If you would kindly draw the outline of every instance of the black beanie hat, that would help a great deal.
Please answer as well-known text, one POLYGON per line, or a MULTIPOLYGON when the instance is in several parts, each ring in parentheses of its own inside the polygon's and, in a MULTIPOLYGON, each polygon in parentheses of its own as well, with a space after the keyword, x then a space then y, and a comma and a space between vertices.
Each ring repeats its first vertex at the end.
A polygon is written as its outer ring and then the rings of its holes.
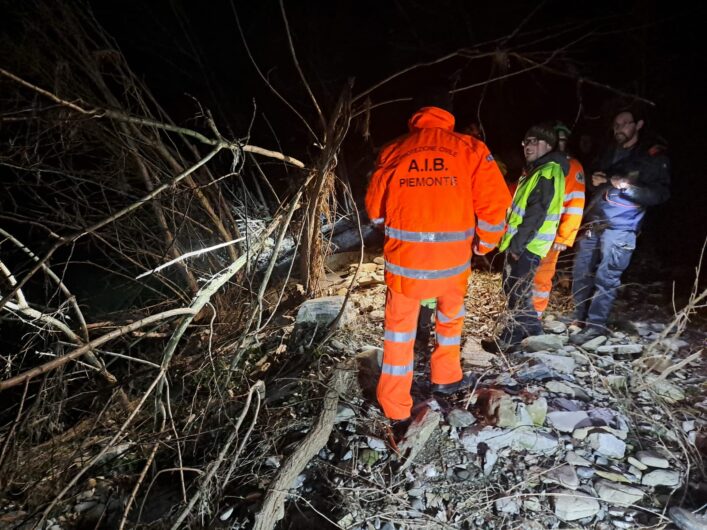
POLYGON ((535 137, 548 143, 553 150, 556 147, 558 139, 557 138, 557 134, 554 129, 554 124, 547 122, 534 125, 529 128, 524 137, 524 138, 535 137))

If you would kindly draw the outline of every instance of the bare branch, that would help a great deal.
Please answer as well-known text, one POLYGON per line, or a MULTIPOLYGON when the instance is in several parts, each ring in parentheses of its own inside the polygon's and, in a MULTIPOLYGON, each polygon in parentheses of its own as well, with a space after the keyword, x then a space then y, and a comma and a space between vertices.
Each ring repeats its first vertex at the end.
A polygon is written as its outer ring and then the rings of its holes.
POLYGON ((21 383, 43 374, 50 372, 66 364, 70 361, 79 358, 95 348, 103 344, 147 325, 176 316, 185 315, 193 315, 195 311, 190 308, 181 308, 165 311, 161 313, 149 316, 127 325, 123 326, 92 341, 64 355, 42 365, 34 368, 26 372, 0 382, 0 391, 13 387, 21 383))

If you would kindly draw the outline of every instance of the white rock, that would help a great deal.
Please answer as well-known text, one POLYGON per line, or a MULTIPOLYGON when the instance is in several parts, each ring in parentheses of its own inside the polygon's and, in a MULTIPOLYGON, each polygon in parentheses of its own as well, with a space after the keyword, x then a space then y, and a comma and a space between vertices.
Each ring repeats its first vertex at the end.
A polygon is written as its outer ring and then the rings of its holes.
POLYGON ((629 355, 641 353, 644 347, 640 344, 612 344, 610 345, 606 345, 600 346, 596 349, 597 353, 601 354, 624 355, 629 355))
POLYGON ((560 446, 557 438, 547 433, 525 426, 510 430, 487 426, 478 431, 465 431, 460 440, 467 451, 476 454, 478 450, 478 444, 483 442, 491 449, 497 452, 508 447, 517 450, 525 449, 532 452, 552 453, 560 446))
POLYGON ((567 326, 563 322, 556 320, 550 320, 546 319, 543 323, 543 327, 545 330, 555 334, 559 334, 563 333, 567 330, 567 326))
POLYGON ((679 486, 681 481, 679 472, 671 470, 657 469, 643 475, 641 482, 641 484, 649 486, 667 486, 672 487, 679 486))
POLYGON ((528 337, 522 341, 522 346, 525 351, 533 352, 548 351, 548 350, 553 351, 559 350, 568 340, 566 336, 552 335, 537 335, 528 337))
MULTIPOLYGON (((628 473, 632 475, 636 478, 637 481, 640 481, 642 476, 642 471, 636 467, 632 465, 630 465, 628 469, 628 473)), ((631 481, 634 482, 636 481, 631 481)))
POLYGON ((581 345, 582 348, 589 351, 595 351, 596 349, 607 341, 607 337, 601 335, 592 339, 581 345))
POLYGON ((639 461, 641 463, 648 467, 657 468, 667 469, 669 466, 669 460, 659 453, 655 451, 648 450, 646 451, 640 451, 636 453, 636 457, 639 461))
POLYGON ((565 460, 567 463, 576 466, 582 466, 589 467, 592 465, 590 462, 573 451, 569 451, 566 455, 565 460))
POLYGON ((544 424, 547 412, 547 407, 548 407, 546 399, 544 397, 540 397, 531 403, 526 405, 526 409, 532 420, 533 424, 537 426, 541 426, 544 424))
POLYGON ((495 464, 498 460, 498 455, 496 451, 490 449, 486 451, 484 462, 483 470, 484 476, 488 477, 491 473, 495 464))
POLYGON ((565 432, 569 433, 573 432, 577 424, 589 418, 588 412, 582 411, 554 411, 547 414, 547 421, 553 428, 561 432, 565 432))
POLYGON ((229 508, 220 515, 219 518, 221 521, 225 521, 230 518, 234 510, 233 506, 229 508))
POLYGON ((545 386, 550 392, 562 394, 566 394, 574 397, 574 389, 566 383, 559 381, 549 381, 545 383, 545 386))
POLYGON ((682 428, 685 433, 688 433, 695 430, 695 421, 693 420, 687 420, 682 422, 682 428))
POLYGON ((518 428, 513 431, 514 435, 511 445, 512 448, 518 450, 527 450, 531 452, 537 452, 547 454, 555 452, 559 446, 559 440, 553 435, 528 428, 518 428))
POLYGON ((379 438, 368 436, 367 439, 367 443, 368 447, 376 451, 385 452, 387 449, 385 441, 379 438))
POLYGON ((447 421, 450 425, 454 427, 463 428, 471 425, 475 423, 476 421, 475 417, 468 411, 463 409, 455 408, 448 413, 447 417, 447 421))
POLYGON ((592 433, 587 438, 590 445, 597 453, 610 458, 616 458, 620 459, 624 457, 626 445, 623 441, 611 434, 607 433, 592 433))
POLYGON ((644 492, 640 489, 623 484, 607 481, 609 480, 598 480, 594 485, 598 495, 601 499, 611 504, 615 504, 621 506, 628 506, 634 504, 643 498, 644 492))
POLYGON ((649 467, 632 456, 629 456, 627 460, 629 464, 633 465, 635 467, 639 470, 644 471, 649 467))
POLYGON ((517 499, 513 497, 503 497, 495 501, 495 506, 498 513, 509 514, 518 514, 520 511, 520 507, 519 503, 517 499))
POLYGON ((556 483, 564 487, 574 490, 578 488, 580 484, 579 479, 572 465, 564 465, 550 470, 543 477, 543 482, 552 483, 556 483))
POLYGON ((350 419, 355 417, 355 413, 352 408, 342 404, 339 404, 337 408, 337 413, 333 423, 340 423, 345 421, 349 421, 350 419))
POLYGON ((573 357, 558 355, 554 355, 546 353, 532 353, 527 356, 536 359, 548 366, 562 373, 568 374, 572 374, 576 367, 576 362, 573 357))
POLYGON ((689 345, 689 343, 683 340, 674 338, 665 338, 660 341, 660 345, 664 347, 667 350, 677 352, 680 348, 685 347, 689 345))
POLYGON ((554 511, 556 516, 564 521, 572 521, 596 515, 600 508, 599 502, 595 499, 586 494, 570 490, 561 490, 551 494, 554 501, 554 511))

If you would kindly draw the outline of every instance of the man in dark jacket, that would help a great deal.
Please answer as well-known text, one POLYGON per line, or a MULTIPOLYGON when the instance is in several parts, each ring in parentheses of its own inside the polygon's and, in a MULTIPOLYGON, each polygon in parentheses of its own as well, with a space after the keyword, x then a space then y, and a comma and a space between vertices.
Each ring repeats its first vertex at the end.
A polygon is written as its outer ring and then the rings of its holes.
POLYGON ((584 331, 570 337, 572 344, 582 344, 604 333, 606 324, 613 305, 623 272, 628 267, 636 242, 636 236, 648 207, 663 203, 669 198, 670 172, 668 159, 661 150, 651 150, 649 145, 643 145, 638 139, 645 122, 633 111, 621 111, 613 119, 613 129, 615 144, 600 157, 592 176, 591 182, 596 191, 585 211, 585 230, 579 242, 573 270, 573 295, 575 306, 575 321, 587 324, 584 331))
POLYGON ((551 122, 531 126, 522 143, 527 164, 526 170, 519 182, 506 218, 507 228, 498 249, 506 252, 503 275, 503 289, 508 298, 509 320, 497 340, 484 340, 481 345, 488 351, 509 351, 515 349, 524 337, 542 334, 542 327, 532 304, 531 292, 533 279, 540 260, 546 256, 554 242, 562 211, 566 176, 570 165, 566 156, 553 150, 557 143, 557 135, 551 122))

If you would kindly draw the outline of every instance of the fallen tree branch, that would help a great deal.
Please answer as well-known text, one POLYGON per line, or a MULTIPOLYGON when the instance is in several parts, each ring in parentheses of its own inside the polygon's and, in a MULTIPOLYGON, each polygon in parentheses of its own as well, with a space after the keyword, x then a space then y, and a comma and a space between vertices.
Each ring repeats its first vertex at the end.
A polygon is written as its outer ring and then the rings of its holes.
POLYGON ((128 325, 123 326, 84 345, 64 355, 44 364, 27 371, 14 377, 0 381, 0 391, 10 388, 38 376, 54 370, 66 364, 70 361, 79 358, 95 348, 118 337, 122 336, 135 330, 158 321, 181 315, 193 315, 196 310, 189 308, 181 308, 167 311, 146 317, 128 325))
POLYGON ((96 108, 88 109, 61 98, 50 92, 27 81, 0 67, 0 74, 5 76, 30 89, 56 102, 81 114, 100 118, 105 117, 130 123, 158 128, 163 130, 177 133, 194 138, 207 145, 233 148, 281 160, 303 169, 305 164, 299 160, 282 153, 251 145, 242 145, 237 142, 227 142, 222 139, 209 138, 197 131, 168 124, 147 118, 131 116, 123 113, 107 109, 96 108))
POLYGON ((182 261, 191 257, 196 256, 234 244, 242 241, 246 238, 243 237, 194 251, 188 252, 155 268, 138 275, 135 279, 140 279, 168 267, 173 264, 182 261))
MULTIPOLYGON (((210 464, 209 470, 202 480, 197 490, 190 499, 189 502, 170 529, 173 530, 178 530, 185 519, 191 511, 196 503, 204 493, 216 473, 225 459, 232 444, 238 435, 240 427, 249 409, 253 394, 257 391, 257 407, 249 433, 252 429, 252 426, 257 419, 258 412, 260 407, 261 395, 264 391, 264 381, 258 380, 250 389, 245 403, 233 431, 215 461, 210 464)), ((239 453, 247 437, 246 435, 237 453, 239 453)), ((233 462, 237 461, 238 455, 234 455, 233 462)))
POLYGON ((345 366, 336 369, 332 376, 329 389, 324 397, 322 411, 315 424, 293 454, 284 463, 270 487, 261 509, 257 514, 255 520, 254 530, 271 530, 284 515, 284 506, 288 491, 294 481, 312 458, 318 453, 328 440, 331 433, 336 415, 339 398, 347 389, 353 377, 353 371, 345 366))
MULTIPOLYGON (((84 341, 88 341, 89 337, 88 328, 82 312, 79 307, 75 297, 68 289, 60 278, 44 263, 42 267, 45 273, 54 281, 70 303, 77 317, 82 328, 84 341)), ((0 233, 24 252, 35 262, 39 262, 39 257, 35 254, 21 242, 9 233, 0 228, 0 233)))
POLYGON ((688 364, 700 358, 703 350, 698 350, 698 351, 677 363, 671 365, 667 368, 657 377, 649 382, 643 384, 634 390, 635 392, 639 392, 655 385, 669 376, 672 373, 682 368, 688 364))

